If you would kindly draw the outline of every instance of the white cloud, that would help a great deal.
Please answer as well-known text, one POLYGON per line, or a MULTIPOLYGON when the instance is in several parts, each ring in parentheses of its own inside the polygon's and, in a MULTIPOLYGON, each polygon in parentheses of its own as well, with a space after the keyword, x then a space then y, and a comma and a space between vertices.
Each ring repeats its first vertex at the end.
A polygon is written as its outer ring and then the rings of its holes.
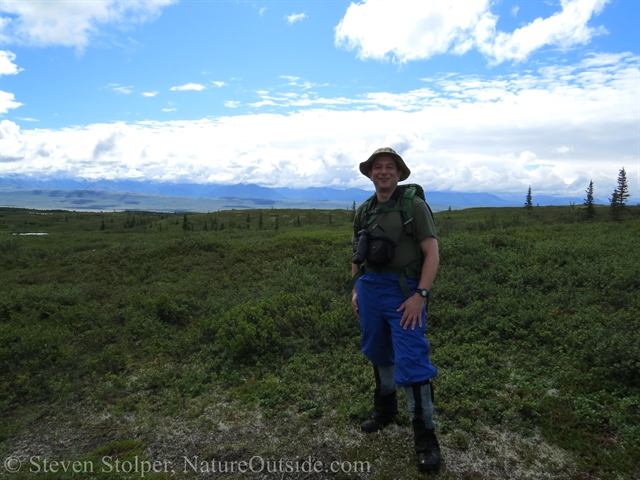
POLYGON ((15 58, 16 58, 15 54, 9 51, 0 50, 0 75, 14 75, 18 73, 23 70, 17 66, 14 62, 15 58))
POLYGON ((267 7, 262 7, 261 9, 260 7, 259 14, 261 16, 263 16, 264 12, 265 13, 267 9, 267 7))
POLYGON ((93 36, 98 35, 100 27, 109 24, 119 25, 144 22, 155 19, 163 8, 177 0, 106 0, 76 1, 52 0, 37 2, 30 2, 22 0, 3 0, 0 4, 0 12, 3 16, 2 40, 6 43, 16 43, 37 46, 45 46, 54 45, 71 46, 81 49, 87 46, 93 36))
MULTIPOLYGON (((601 55, 573 65, 548 66, 535 71, 494 77, 445 75, 427 81, 424 88, 399 93, 374 92, 356 97, 315 97, 298 89, 277 95, 261 89, 258 101, 290 109, 284 113, 254 113, 189 121, 176 121, 99 124, 59 129, 20 130, 16 124, 4 119, 0 131, 0 151, 6 158, 21 158, 20 162, 4 162, 3 173, 77 176, 87 178, 126 178, 132 171, 149 179, 170 181, 252 183, 270 186, 325 186, 370 188, 370 183, 356 168, 376 148, 386 144, 400 151, 413 172, 409 181, 421 184, 428 190, 525 192, 530 184, 537 194, 582 195, 591 178, 597 185, 596 197, 604 197, 614 190, 618 170, 625 165, 632 194, 637 190, 638 101, 638 57, 601 55)), ((228 100, 225 105, 230 108, 240 105, 228 100)))
POLYGON ((14 117, 18 120, 20 120, 30 122, 38 122, 39 120, 33 118, 27 117, 14 117))
POLYGON ((608 0, 561 0, 562 10, 545 19, 539 18, 511 33, 496 31, 498 17, 491 12, 490 0, 480 0, 427 2, 422 0, 405 0, 401 2, 391 2, 384 0, 365 0, 360 4, 352 3, 335 30, 335 45, 357 51, 358 57, 364 59, 392 59, 401 63, 410 61, 428 59, 434 55, 448 53, 463 54, 475 47, 494 65, 509 60, 522 62, 532 53, 545 45, 567 49, 575 45, 588 43, 592 36, 605 33, 604 28, 593 28, 586 25, 593 16, 601 12, 608 0))
POLYGON ((213 81, 210 83, 212 83, 217 87, 222 87, 228 85, 225 82, 221 81, 213 81))
POLYGON ((240 106, 241 104, 241 102, 237 101, 225 101, 224 104, 225 107, 230 108, 236 108, 240 106))
MULTIPOLYGON (((5 75, 14 75, 23 70, 14 63, 16 55, 9 51, 0 50, 0 76, 5 75)), ((19 107, 23 104, 16 101, 14 94, 0 90, 0 114, 6 114, 10 109, 14 109, 19 107)))
POLYGON ((512 16, 516 17, 520 7, 516 5, 514 6, 513 6, 510 12, 512 16))
POLYGON ((563 147, 559 147, 553 150, 555 152, 564 154, 565 153, 569 153, 567 152, 573 151, 573 147, 561 146, 563 147))
POLYGON ((121 94, 131 94, 133 91, 131 86, 123 86, 118 84, 112 83, 108 85, 108 89, 109 88, 115 92, 121 94))
POLYGON ((282 75, 279 77, 288 80, 288 83, 285 85, 299 87, 303 89, 311 89, 309 88, 328 86, 328 84, 323 84, 321 85, 306 81, 302 82, 298 82, 301 78, 294 76, 282 75))
POLYGON ((293 14, 285 16, 286 21, 291 25, 306 18, 308 18, 306 14, 302 13, 298 14, 293 14))
POLYGON ((169 90, 176 91, 200 91, 206 89, 206 86, 205 86, 201 84, 193 83, 189 83, 184 85, 171 87, 171 89, 169 90))
POLYGON ((0 114, 6 114, 10 109, 14 109, 19 107, 24 104, 19 102, 15 101, 15 97, 13 93, 5 92, 0 90, 0 114))
POLYGON ((163 108, 162 111, 165 112, 173 112, 178 110, 175 108, 163 108))
POLYGON ((594 35, 606 33, 604 27, 592 28, 586 25, 590 19, 601 12, 608 0, 561 0, 562 11, 544 19, 538 18, 510 34, 495 31, 495 21, 489 21, 477 28, 483 33, 476 35, 476 43, 479 51, 491 59, 492 63, 500 63, 507 60, 521 61, 526 59, 533 51, 548 45, 567 49, 573 46, 588 43, 594 35))
POLYGON ((151 91, 153 92, 142 92, 141 95, 145 97, 154 97, 158 95, 160 93, 156 91, 151 91))

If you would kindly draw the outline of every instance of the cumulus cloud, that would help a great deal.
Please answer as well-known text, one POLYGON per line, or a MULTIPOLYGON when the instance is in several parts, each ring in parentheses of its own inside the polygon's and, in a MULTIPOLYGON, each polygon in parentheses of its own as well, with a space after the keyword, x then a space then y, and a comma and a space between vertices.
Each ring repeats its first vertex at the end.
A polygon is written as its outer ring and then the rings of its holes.
POLYGON ((306 18, 308 18, 306 14, 302 13, 298 13, 300 14, 293 14, 285 16, 286 21, 291 25, 306 18))
POLYGON ((165 112, 173 112, 178 110, 175 108, 163 108, 162 111, 165 112))
POLYGON ((23 70, 17 66, 14 62, 16 55, 9 51, 0 50, 0 75, 14 75, 18 73, 23 70))
POLYGON ((39 2, 28 2, 21 0, 3 0, 0 4, 3 25, 2 39, 5 44, 16 43, 37 46, 62 45, 82 49, 87 46, 93 36, 98 35, 100 27, 108 24, 119 25, 144 22, 155 19, 167 5, 173 4, 177 0, 98 0, 73 2, 61 0, 51 0, 39 2))
POLYGON ((175 91, 200 91, 206 89, 206 86, 202 85, 203 84, 192 83, 188 83, 184 85, 171 87, 170 90, 175 91))
POLYGON ((492 63, 500 63, 507 60, 521 61, 526 59, 532 52, 546 46, 556 46, 562 49, 568 49, 574 45, 587 44, 593 36, 606 33, 605 27, 595 28, 586 25, 590 19, 601 12, 608 0, 561 0, 562 11, 544 19, 539 18, 511 33, 497 32, 495 28, 497 17, 486 19, 477 26, 475 38, 478 50, 490 58, 492 63))
POLYGON ((210 82, 212 83, 217 87, 222 87, 228 85, 223 81, 214 81, 210 82))
MULTIPOLYGON (((22 71, 14 62, 16 55, 9 51, 0 50, 0 76, 5 75, 14 75, 22 71)), ((16 101, 14 94, 0 90, 0 114, 6 114, 10 109, 14 109, 19 107, 23 104, 16 101)))
POLYGON ((594 28, 587 25, 591 18, 602 11, 608 0, 561 0, 562 10, 545 19, 538 18, 528 24, 509 33, 496 30, 498 16, 491 12, 490 0, 481 0, 426 2, 422 0, 407 0, 400 2, 391 2, 384 0, 365 0, 361 3, 352 3, 335 30, 335 46, 356 50, 359 59, 392 59, 401 63, 410 61, 428 59, 434 55, 447 53, 464 54, 474 47, 488 58, 490 63, 495 64, 510 60, 523 61, 532 53, 544 46, 551 46, 567 49, 575 45, 588 43, 593 36, 605 33, 604 28, 594 28))
POLYGON ((299 96, 271 95, 265 90, 259 91, 261 101, 288 106, 284 113, 253 113, 188 121, 177 121, 100 124, 66 128, 21 130, 15 123, 3 119, 0 131, 0 151, 5 158, 22 160, 3 163, 3 173, 61 175, 86 178, 127 178, 134 173, 156 181, 240 183, 297 187, 322 186, 371 188, 369 180, 360 174, 356 166, 380 146, 391 146, 401 153, 412 170, 410 181, 422 184, 428 190, 525 192, 530 184, 537 194, 582 195, 591 178, 597 184, 597 196, 606 196, 614 189, 618 170, 625 165, 632 193, 637 190, 638 99, 639 68, 636 55, 592 55, 573 65, 547 66, 534 71, 491 77, 445 74, 438 78, 426 79, 424 88, 399 93, 375 92, 351 98, 313 98, 304 91, 292 92, 299 96), (309 102, 305 108, 290 109, 292 102, 309 102))
POLYGON ((108 137, 102 139, 98 141, 93 150, 92 156, 93 160, 97 160, 109 154, 115 150, 118 140, 122 137, 122 133, 118 131, 114 131, 109 133, 108 137))
POLYGON ((142 92, 141 95, 145 97, 154 97, 158 95, 160 93, 156 91, 151 91, 153 92, 142 92))
POLYGON ((13 93, 5 92, 0 90, 0 114, 6 114, 10 109, 14 109, 19 107, 24 104, 16 101, 13 93))

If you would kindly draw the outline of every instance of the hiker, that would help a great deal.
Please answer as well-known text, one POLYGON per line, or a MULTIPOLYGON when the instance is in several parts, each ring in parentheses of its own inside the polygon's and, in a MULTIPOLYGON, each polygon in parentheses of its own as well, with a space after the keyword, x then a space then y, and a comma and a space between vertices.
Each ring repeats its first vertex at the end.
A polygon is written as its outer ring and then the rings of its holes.
POLYGON ((414 444, 419 470, 423 472, 437 471, 440 464, 440 451, 432 419, 433 409, 433 392, 431 381, 438 371, 430 362, 430 345, 425 337, 426 325, 426 305, 439 263, 438 245, 432 212, 424 200, 424 192, 419 185, 397 185, 409 177, 410 171, 401 157, 392 148, 379 148, 360 167, 360 172, 372 180, 376 193, 358 208, 354 222, 354 256, 352 260, 352 307, 360 322, 362 334, 362 352, 373 364, 375 383, 373 417, 360 425, 363 432, 370 433, 380 431, 389 424, 397 413, 396 387, 404 387, 414 432, 414 444))

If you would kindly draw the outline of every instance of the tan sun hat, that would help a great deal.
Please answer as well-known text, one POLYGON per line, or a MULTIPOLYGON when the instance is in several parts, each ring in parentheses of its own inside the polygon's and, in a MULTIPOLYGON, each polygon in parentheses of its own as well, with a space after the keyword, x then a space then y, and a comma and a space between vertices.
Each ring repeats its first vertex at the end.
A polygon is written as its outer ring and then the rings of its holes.
POLYGON ((400 156, 392 149, 388 147, 378 148, 365 162, 360 163, 359 168, 362 174, 370 178, 369 174, 373 163, 376 158, 382 155, 386 155, 391 156, 395 160, 399 170, 401 171, 400 181, 406 180, 410 175, 410 170, 400 156))

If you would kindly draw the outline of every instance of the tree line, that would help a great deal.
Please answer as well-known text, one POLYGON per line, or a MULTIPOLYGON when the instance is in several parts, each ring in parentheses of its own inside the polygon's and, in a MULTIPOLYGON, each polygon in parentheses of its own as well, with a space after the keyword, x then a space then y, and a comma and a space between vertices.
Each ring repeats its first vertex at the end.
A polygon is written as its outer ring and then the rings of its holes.
MULTIPOLYGON (((618 221, 622 219, 626 211, 626 206, 627 200, 631 197, 629 190, 625 168, 623 167, 619 172, 617 180, 617 185, 609 199, 610 203, 610 208, 609 213, 612 219, 618 221)), ((586 198, 584 199, 582 212, 583 212, 585 219, 589 220, 595 218, 594 183, 591 179, 589 185, 586 190, 586 198)), ((529 186, 525 201, 524 207, 529 210, 533 208, 533 198, 531 186, 529 186)))

